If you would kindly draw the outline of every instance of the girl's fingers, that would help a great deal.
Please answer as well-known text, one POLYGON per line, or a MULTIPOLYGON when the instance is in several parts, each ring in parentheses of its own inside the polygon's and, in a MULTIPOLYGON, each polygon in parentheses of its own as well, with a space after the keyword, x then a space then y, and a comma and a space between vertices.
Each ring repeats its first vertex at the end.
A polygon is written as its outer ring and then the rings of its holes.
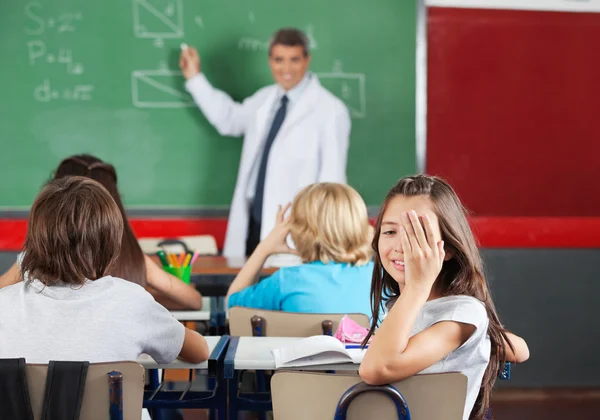
POLYGON ((416 238, 413 226, 409 218, 409 214, 405 212, 402 215, 403 226, 409 242, 411 246, 411 250, 415 251, 419 248, 419 244, 416 238))
POLYGON ((431 249, 434 250, 436 249, 436 241, 434 235, 434 231, 433 224, 430 217, 426 214, 422 216, 423 226, 425 229, 428 244, 431 249))
POLYGON ((411 210, 408 214, 411 224, 415 234, 416 239, 419 245, 422 249, 426 249, 429 245, 428 245, 424 230, 419 217, 415 211, 411 210))
POLYGON ((442 265, 444 261, 445 255, 444 245, 444 241, 440 241, 439 243, 438 241, 438 248, 440 265, 442 265))
POLYGON ((402 246, 405 257, 412 254, 412 246, 408 237, 406 230, 403 226, 400 226, 399 230, 399 234, 401 239, 402 246))

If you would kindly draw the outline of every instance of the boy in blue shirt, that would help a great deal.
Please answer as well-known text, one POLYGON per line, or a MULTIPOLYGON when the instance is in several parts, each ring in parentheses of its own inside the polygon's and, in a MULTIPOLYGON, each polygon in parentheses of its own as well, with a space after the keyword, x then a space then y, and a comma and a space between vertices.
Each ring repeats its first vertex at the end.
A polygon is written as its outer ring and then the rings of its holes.
POLYGON ((258 246, 230 286, 227 295, 229 307, 242 306, 260 309, 305 313, 362 313, 370 316, 371 312, 369 297, 373 267, 371 247, 372 228, 369 224, 366 205, 358 193, 349 186, 335 183, 318 183, 307 186, 296 195, 288 218, 283 217, 291 204, 278 209, 275 228, 258 246), (298 266, 281 268, 271 276, 253 285, 261 268, 269 256, 276 253, 297 253, 304 263, 298 266), (285 241, 289 233, 297 249, 290 249, 285 241))

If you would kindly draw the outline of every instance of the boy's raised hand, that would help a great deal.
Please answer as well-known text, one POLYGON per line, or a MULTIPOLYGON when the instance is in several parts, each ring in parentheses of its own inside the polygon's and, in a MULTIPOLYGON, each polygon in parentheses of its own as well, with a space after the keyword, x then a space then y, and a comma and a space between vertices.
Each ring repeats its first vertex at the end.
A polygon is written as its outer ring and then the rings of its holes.
POLYGON ((289 222, 289 217, 285 218, 285 214, 292 204, 288 202, 283 209, 281 205, 278 206, 275 225, 273 229, 264 240, 260 244, 269 254, 282 253, 288 253, 297 254, 297 251, 287 245, 286 239, 290 231, 289 222))

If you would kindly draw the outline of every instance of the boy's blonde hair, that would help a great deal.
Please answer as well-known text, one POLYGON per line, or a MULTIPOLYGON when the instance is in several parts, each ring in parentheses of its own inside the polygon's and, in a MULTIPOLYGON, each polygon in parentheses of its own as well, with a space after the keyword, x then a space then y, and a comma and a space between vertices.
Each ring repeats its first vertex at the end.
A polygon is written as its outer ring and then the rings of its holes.
POLYGON ((366 205, 357 191, 347 185, 335 183, 318 183, 307 186, 297 194, 292 205, 290 217, 290 232, 297 250, 304 261, 321 261, 325 263, 333 262, 348 263, 356 265, 365 265, 371 258, 370 242, 373 230, 369 223, 366 205))

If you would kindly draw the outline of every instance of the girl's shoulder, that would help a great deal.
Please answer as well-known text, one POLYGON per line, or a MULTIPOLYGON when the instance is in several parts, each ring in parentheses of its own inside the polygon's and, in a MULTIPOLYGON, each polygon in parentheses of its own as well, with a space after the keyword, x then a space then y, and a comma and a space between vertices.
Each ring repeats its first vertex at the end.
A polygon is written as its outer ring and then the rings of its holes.
POLYGON ((488 320, 487 313, 484 303, 478 299, 471 296, 463 295, 455 295, 451 296, 447 296, 427 301, 423 307, 423 312, 427 315, 437 320, 454 320, 458 322, 468 323, 478 326, 485 324, 488 320))

